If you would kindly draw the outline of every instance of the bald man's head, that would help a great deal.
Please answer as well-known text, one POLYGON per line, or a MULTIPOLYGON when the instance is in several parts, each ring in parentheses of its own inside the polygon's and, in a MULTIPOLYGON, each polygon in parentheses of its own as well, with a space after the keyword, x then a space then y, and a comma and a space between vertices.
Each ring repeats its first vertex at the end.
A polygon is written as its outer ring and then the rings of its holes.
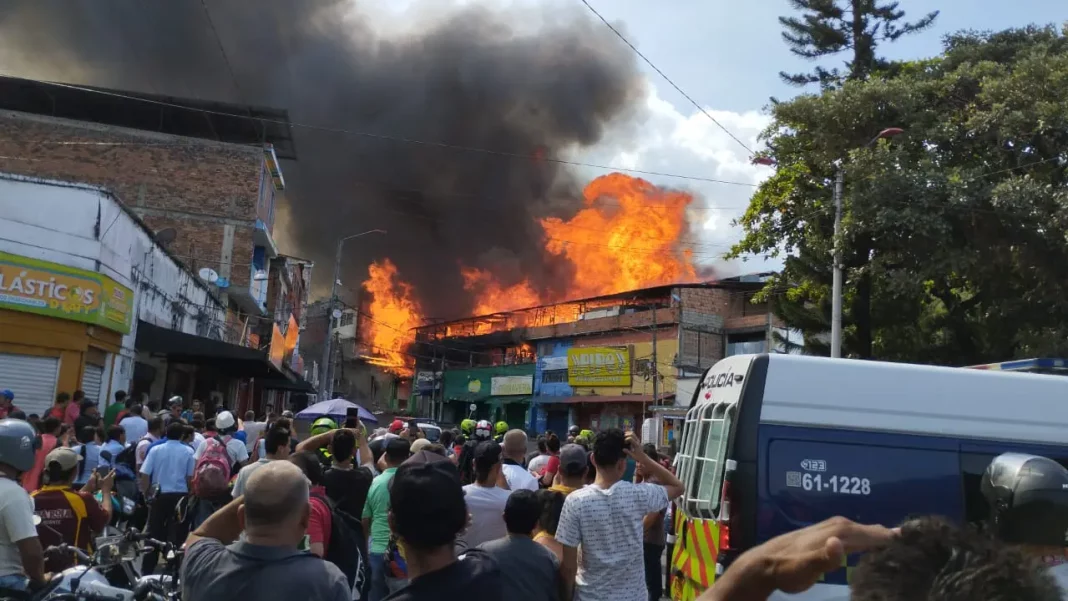
POLYGON ((502 448, 504 455, 516 461, 520 461, 525 457, 527 450, 527 434, 522 430, 518 429, 514 429, 506 432, 503 442, 502 448))
POLYGON ((271 461, 256 469, 246 483, 244 491, 244 509, 246 528, 250 527, 275 526, 300 519, 303 513, 302 509, 307 505, 309 496, 309 484, 304 474, 298 467, 287 461, 271 461))

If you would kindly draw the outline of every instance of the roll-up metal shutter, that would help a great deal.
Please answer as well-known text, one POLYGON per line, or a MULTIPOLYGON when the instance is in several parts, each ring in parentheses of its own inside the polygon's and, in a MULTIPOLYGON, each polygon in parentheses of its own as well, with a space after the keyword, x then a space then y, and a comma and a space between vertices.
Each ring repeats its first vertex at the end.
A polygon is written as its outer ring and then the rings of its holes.
POLYGON ((14 404, 27 414, 35 413, 42 416, 47 412, 54 402, 59 369, 59 358, 0 353, 0 389, 10 389, 15 395, 14 404))
POLYGON ((103 367, 86 363, 81 384, 81 389, 85 394, 85 399, 101 403, 100 395, 103 376, 103 367))

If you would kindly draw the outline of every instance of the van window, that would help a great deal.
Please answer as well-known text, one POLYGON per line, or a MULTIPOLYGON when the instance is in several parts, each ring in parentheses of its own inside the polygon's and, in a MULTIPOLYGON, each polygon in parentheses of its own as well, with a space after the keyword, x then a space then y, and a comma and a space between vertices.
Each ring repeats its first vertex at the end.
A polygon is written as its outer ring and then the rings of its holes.
MULTIPOLYGON (((990 507, 982 493, 981 487, 982 477, 986 469, 999 453, 985 452, 960 452, 960 467, 965 509, 964 522, 978 526, 983 527, 990 514, 990 507)), ((1047 457, 1054 460, 1068 468, 1068 449, 1064 449, 1054 452, 1050 449, 1034 450, 1026 450, 1012 444, 1012 448, 1005 447, 1004 452, 1024 452, 1047 457)))
POLYGON ((684 444, 679 457, 680 473, 685 486, 683 503, 686 510, 691 516, 708 519, 716 517, 719 506, 724 461, 726 457, 730 429, 734 419, 736 403, 710 403, 696 406, 688 412, 683 434, 684 444))

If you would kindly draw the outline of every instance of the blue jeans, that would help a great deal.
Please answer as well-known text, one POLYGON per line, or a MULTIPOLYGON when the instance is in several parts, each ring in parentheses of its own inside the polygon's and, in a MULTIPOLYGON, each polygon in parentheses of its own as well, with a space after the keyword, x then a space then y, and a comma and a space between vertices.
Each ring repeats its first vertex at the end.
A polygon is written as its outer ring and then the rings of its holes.
POLYGON ((11 575, 0 576, 0 589, 4 589, 22 591, 27 591, 29 579, 25 575, 19 574, 13 574, 11 575))
POLYGON ((368 595, 369 601, 380 601, 390 594, 404 588, 408 583, 407 579, 400 579, 389 576, 386 562, 384 554, 376 553, 369 553, 369 564, 371 572, 371 583, 368 595))
POLYGON ((369 553, 369 562, 371 573, 371 584, 368 596, 369 601, 380 601, 386 597, 389 593, 386 581, 386 574, 385 555, 381 553, 369 553))

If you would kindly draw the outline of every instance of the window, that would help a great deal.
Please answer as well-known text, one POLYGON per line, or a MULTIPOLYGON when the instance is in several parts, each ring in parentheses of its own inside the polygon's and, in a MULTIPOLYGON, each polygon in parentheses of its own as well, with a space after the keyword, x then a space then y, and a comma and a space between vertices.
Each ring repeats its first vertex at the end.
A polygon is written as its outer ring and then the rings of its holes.
MULTIPOLYGON (((986 469, 990 464, 1000 453, 986 452, 960 452, 960 466, 961 480, 964 497, 964 517, 966 523, 982 526, 990 515, 990 508, 981 490, 982 477, 986 469)), ((1006 447, 1002 452, 1017 452, 1047 457, 1054 460, 1068 468, 1068 449, 1038 449, 1010 448, 1006 447)))
POLYGON ((542 383, 568 383, 568 369, 555 369, 553 370, 546 370, 542 371, 542 383))
POLYGON ((354 320, 354 312, 345 312, 341 317, 340 323, 341 327, 352 325, 354 320))
POLYGON ((709 403, 693 407, 687 414, 683 432, 683 447, 679 456, 679 474, 685 486, 683 501, 686 511, 696 517, 713 518, 717 516, 724 464, 730 430, 735 414, 736 403, 709 403))

